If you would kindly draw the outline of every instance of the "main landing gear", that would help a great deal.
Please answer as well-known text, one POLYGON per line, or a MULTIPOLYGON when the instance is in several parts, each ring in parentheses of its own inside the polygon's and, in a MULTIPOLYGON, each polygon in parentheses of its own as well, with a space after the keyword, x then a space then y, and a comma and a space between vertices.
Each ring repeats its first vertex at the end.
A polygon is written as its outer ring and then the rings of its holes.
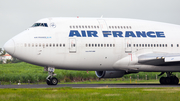
POLYGON ((48 69, 48 73, 49 75, 46 79, 47 85, 57 85, 58 83, 58 79, 52 76, 55 76, 57 74, 54 74, 54 70, 56 69, 49 67, 48 69))
MULTIPOLYGON (((166 72, 167 76, 168 77, 161 77, 160 79, 160 83, 163 84, 170 84, 177 85, 179 82, 179 80, 176 76, 172 75, 172 72, 166 72)), ((163 75, 165 72, 162 72, 159 76, 163 75)))

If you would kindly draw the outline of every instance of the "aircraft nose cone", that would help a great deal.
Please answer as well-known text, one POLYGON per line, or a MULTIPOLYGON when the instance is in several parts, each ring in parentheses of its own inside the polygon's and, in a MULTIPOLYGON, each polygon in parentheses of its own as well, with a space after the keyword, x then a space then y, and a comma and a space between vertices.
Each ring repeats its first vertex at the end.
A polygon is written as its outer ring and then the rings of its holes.
POLYGON ((7 41, 3 47, 4 50, 8 53, 12 55, 14 54, 15 48, 15 44, 13 40, 14 39, 11 39, 7 41))

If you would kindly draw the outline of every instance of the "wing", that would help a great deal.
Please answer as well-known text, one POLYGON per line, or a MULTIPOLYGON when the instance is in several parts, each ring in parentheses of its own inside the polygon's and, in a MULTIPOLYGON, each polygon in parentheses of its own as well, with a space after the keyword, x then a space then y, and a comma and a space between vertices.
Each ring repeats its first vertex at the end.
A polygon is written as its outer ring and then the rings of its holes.
POLYGON ((180 65, 180 54, 178 53, 150 53, 148 54, 140 55, 138 58, 138 63, 141 64, 152 65, 161 66, 168 65, 166 66, 173 65, 180 65))

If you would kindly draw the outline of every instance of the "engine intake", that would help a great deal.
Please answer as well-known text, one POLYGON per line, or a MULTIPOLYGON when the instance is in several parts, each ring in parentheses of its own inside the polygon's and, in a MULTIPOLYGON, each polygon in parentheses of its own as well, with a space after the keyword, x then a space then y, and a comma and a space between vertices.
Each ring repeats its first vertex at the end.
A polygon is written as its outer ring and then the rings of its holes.
POLYGON ((125 72, 126 71, 95 71, 97 77, 100 78, 119 78, 124 76, 125 72))

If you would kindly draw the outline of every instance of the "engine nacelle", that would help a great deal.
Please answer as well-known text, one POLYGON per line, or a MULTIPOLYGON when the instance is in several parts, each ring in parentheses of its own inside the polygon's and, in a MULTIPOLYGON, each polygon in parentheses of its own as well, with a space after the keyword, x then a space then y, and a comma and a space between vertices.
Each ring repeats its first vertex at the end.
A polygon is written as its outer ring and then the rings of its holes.
POLYGON ((100 78, 119 78, 124 76, 125 72, 126 71, 95 71, 97 77, 100 78))

